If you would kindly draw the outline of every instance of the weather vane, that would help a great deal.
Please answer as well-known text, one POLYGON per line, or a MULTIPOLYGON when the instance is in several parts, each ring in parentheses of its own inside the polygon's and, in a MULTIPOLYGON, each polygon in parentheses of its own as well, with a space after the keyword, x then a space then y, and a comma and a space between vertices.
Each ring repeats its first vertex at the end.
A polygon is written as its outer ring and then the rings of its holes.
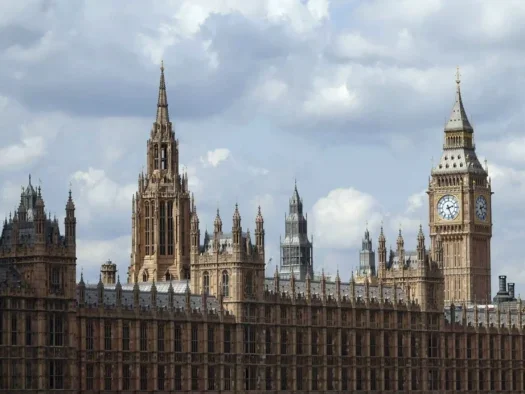
POLYGON ((460 75, 459 66, 457 66, 456 73, 456 83, 459 84, 460 82, 460 75))

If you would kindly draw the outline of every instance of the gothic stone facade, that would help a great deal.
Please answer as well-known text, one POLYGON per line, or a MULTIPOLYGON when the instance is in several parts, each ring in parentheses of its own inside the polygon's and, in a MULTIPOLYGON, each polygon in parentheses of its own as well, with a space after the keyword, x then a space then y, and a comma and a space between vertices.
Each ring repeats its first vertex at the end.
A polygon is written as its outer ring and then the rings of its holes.
POLYGON ((416 253, 405 252, 403 237, 398 237, 397 251, 387 254, 383 232, 379 240, 377 276, 351 277, 344 283, 338 273, 334 281, 312 279, 309 271, 303 281, 296 278, 264 277, 264 222, 260 209, 256 216, 253 244, 250 233, 242 229, 238 206, 234 210, 231 232, 223 232, 222 219, 217 212, 213 234, 205 234, 202 246, 196 206, 190 193, 186 174, 178 175, 178 147, 168 115, 166 88, 162 71, 156 120, 148 144, 148 172, 139 176, 139 190, 133 200, 132 254, 127 283, 120 283, 114 263, 103 263, 98 285, 76 284, 76 230, 75 207, 70 193, 66 206, 65 235, 61 236, 57 220, 47 216, 41 192, 30 185, 23 191, 19 210, 4 223, 0 246, 0 392, 77 393, 197 392, 224 393, 265 392, 342 392, 371 393, 408 391, 418 393, 488 392, 525 392, 525 318, 522 304, 500 288, 501 303, 476 305, 472 299, 484 300, 491 289, 484 279, 490 272, 490 184, 473 156, 472 129, 467 127, 458 87, 452 125, 446 127, 446 150, 429 188, 430 201, 431 247, 427 250, 420 230, 416 253), (457 288, 454 281, 459 278, 463 288, 457 288))

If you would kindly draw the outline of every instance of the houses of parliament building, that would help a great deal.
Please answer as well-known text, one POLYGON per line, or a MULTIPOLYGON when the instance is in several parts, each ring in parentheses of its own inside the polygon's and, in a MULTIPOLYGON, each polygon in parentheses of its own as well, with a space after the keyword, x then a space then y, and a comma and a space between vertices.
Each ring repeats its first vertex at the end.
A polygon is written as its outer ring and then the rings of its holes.
POLYGON ((147 143, 147 170, 138 176, 138 189, 132 200, 131 258, 126 283, 120 282, 114 262, 103 263, 98 284, 76 283, 76 230, 75 205, 70 191, 66 199, 64 229, 46 211, 43 191, 29 182, 22 192, 18 210, 4 222, 0 242, 0 393, 202 393, 278 393, 384 393, 389 392, 444 393, 525 392, 525 316, 521 300, 514 297, 514 285, 501 276, 497 295, 491 296, 492 191, 488 172, 475 155, 474 132, 463 107, 459 77, 456 82, 456 98, 450 119, 445 126, 441 161, 432 170, 428 186, 429 206, 429 238, 420 227, 415 251, 407 250, 400 230, 394 250, 387 249, 383 228, 378 235, 376 251, 368 228, 365 233, 357 272, 337 273, 333 279, 314 273, 313 242, 308 236, 307 221, 296 185, 291 196, 280 261, 273 277, 265 277, 265 229, 261 208, 256 213, 254 233, 242 229, 240 210, 236 205, 231 219, 223 221, 224 213, 217 211, 212 231, 201 236, 197 205, 188 186, 188 175, 179 169, 179 147, 169 115, 164 71, 161 66, 157 111, 147 143))

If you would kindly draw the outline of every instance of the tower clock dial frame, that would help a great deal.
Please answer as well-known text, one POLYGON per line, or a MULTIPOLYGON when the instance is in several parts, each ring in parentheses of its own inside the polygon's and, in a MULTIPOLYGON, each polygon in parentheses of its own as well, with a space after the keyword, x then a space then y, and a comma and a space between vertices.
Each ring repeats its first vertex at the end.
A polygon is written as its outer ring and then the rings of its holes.
POLYGON ((457 218, 460 211, 460 207, 459 202, 456 196, 447 194, 447 195, 442 196, 439 200, 437 204, 437 211, 440 218, 446 220, 453 220, 457 218))

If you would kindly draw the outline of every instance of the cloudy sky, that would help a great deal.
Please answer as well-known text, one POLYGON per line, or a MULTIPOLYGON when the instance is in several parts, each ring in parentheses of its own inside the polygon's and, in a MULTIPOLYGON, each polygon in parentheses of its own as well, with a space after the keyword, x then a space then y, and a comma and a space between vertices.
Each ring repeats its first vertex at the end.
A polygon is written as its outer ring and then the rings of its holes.
POLYGON ((155 113, 160 61, 164 58, 171 116, 181 145, 181 163, 187 168, 199 210, 202 231, 211 227, 217 204, 227 227, 237 200, 241 209, 244 228, 253 228, 257 205, 261 204, 265 218, 268 259, 279 260, 279 236, 284 230, 284 216, 296 177, 309 219, 309 229, 315 237, 315 269, 334 272, 338 267, 345 281, 358 263, 358 248, 367 221, 375 242, 382 219, 391 245, 401 224, 408 249, 414 247, 416 231, 421 222, 428 230, 427 184, 432 162, 440 157, 443 127, 454 102, 456 65, 461 67, 463 99, 475 131, 478 156, 487 159, 493 183, 493 290, 499 273, 507 273, 525 293, 525 276, 523 259, 525 172, 525 79, 524 2, 520 0, 451 2, 443 0, 182 0, 143 2, 98 1, 2 0, 0 10, 0 213, 6 214, 18 204, 20 189, 31 172, 35 183, 40 179, 47 208, 62 221, 68 187, 71 182, 78 213, 78 261, 89 281, 97 281, 99 264, 110 258, 124 274, 129 264, 131 197, 137 186, 137 175, 145 164, 146 142, 155 113))

